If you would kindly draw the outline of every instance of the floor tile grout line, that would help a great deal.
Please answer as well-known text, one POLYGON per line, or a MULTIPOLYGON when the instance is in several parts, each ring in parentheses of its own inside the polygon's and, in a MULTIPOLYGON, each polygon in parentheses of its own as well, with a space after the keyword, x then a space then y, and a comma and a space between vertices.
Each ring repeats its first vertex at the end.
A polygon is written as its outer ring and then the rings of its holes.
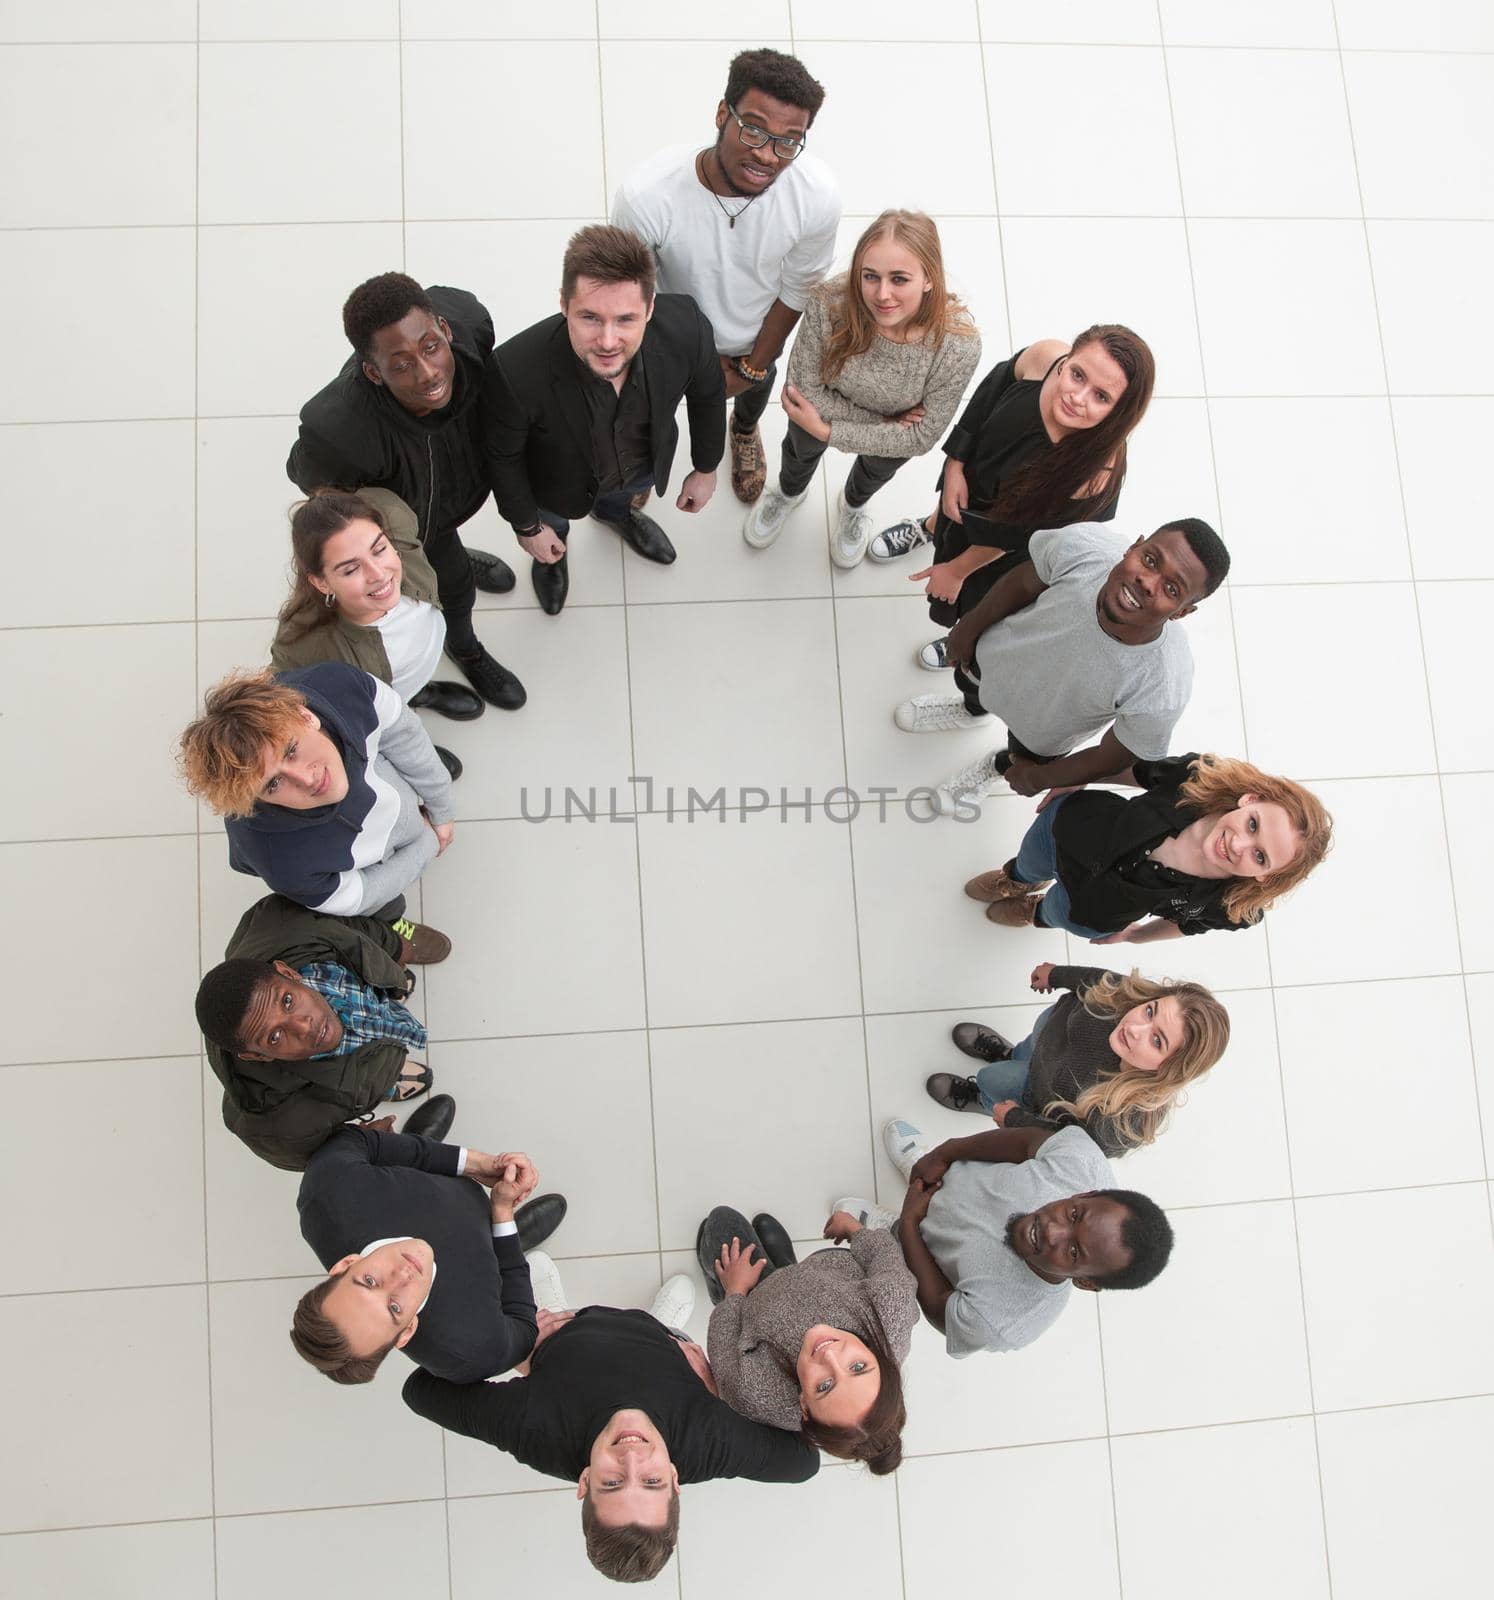
POLYGON ((1011 349, 1014 339, 1003 223, 1000 207, 1000 183, 992 115, 989 78, 988 58, 980 9, 980 0, 975 0, 976 32, 985 114, 986 136, 991 172, 992 192, 998 243, 998 262, 1002 278, 1002 305, 1006 323, 1006 348, 1011 349))

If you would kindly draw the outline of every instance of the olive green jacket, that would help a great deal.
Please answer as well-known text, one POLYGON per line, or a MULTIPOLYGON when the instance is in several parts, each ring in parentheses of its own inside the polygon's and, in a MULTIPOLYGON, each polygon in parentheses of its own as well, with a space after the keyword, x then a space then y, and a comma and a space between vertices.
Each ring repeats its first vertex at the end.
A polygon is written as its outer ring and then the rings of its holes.
MULTIPOLYGON (((277 672, 338 660, 350 663, 387 684, 392 682, 392 672, 379 628, 351 623, 333 606, 329 620, 302 633, 302 614, 291 623, 281 620, 271 647, 271 661, 277 672)), ((403 571, 401 594, 412 599, 438 605, 436 577, 420 544, 417 518, 408 505, 391 491, 366 487, 357 493, 384 514, 391 542, 401 557, 403 571)))
MULTIPOLYGON (((408 1056, 404 1047, 392 1041, 374 1041, 343 1055, 297 1063, 248 1060, 205 1040, 207 1060, 224 1088, 222 1111, 226 1127, 263 1159, 284 1170, 303 1171, 310 1155, 345 1122, 375 1109, 394 1085, 408 1056)), ((277 894, 262 898, 244 914, 228 944, 224 959, 280 960, 296 970, 313 962, 336 962, 391 998, 405 1000, 414 979, 397 961, 402 940, 389 924, 367 917, 340 918, 311 911, 277 894)))

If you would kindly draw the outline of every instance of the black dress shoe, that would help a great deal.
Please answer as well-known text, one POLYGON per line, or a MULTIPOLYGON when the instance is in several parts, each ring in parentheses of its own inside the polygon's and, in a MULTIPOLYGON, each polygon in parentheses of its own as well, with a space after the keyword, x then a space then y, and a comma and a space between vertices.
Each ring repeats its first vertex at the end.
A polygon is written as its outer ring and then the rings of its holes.
POLYGON ((630 510, 625 520, 605 524, 617 530, 622 538, 642 557, 661 564, 670 564, 676 560, 676 550, 660 525, 650 517, 638 510, 630 510))
POLYGON ((448 773, 450 779, 454 782, 462 776, 463 764, 455 754, 444 747, 434 746, 435 751, 448 773))
POLYGON ((505 710, 517 710, 526 703, 527 694, 518 678, 498 663, 480 644, 475 655, 448 653, 481 697, 490 704, 505 710))
POLYGON ((984 1062, 993 1063, 1009 1059, 1012 1052, 1012 1045, 1004 1036, 982 1024, 967 1021, 956 1024, 951 1031, 952 1040, 960 1050, 967 1055, 984 1062))
POLYGON ((469 546, 467 550, 476 587, 484 592, 496 594, 508 593, 514 589, 516 580, 512 569, 500 558, 490 553, 474 549, 469 546))
POLYGON ((752 1218, 752 1226, 760 1239, 763 1251, 774 1267, 786 1267, 796 1264, 797 1257, 787 1231, 775 1217, 767 1213, 759 1213, 752 1218))
POLYGON ((422 1136, 437 1141, 443 1140, 452 1127, 456 1108, 454 1098, 446 1093, 432 1096, 408 1117, 400 1131, 407 1134, 422 1136))
POLYGON ((537 1247, 554 1233, 566 1215, 567 1203, 563 1196, 556 1194, 544 1194, 536 1197, 516 1210, 514 1215, 521 1247, 527 1251, 537 1247))
POLYGON ((562 609, 568 594, 568 557, 562 556, 558 561, 551 563, 533 562, 531 573, 532 583, 542 609, 547 615, 557 615, 562 609))
POLYGON ((484 713, 485 707, 481 697, 465 685, 451 681, 432 680, 409 699, 408 704, 413 709, 430 709, 435 713, 451 720, 464 721, 474 720, 484 713))

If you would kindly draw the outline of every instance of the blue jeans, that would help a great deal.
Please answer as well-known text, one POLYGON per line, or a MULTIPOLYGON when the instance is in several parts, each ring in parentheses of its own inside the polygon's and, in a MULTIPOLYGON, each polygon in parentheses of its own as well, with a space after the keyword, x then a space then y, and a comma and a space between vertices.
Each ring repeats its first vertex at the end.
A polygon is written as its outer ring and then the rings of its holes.
POLYGON ((997 1103, 1009 1100, 1021 1101, 1028 1081, 1031 1056, 1038 1037, 1046 1025, 1055 1006, 1049 1006, 1037 1018, 1029 1035, 1014 1047, 1008 1060, 985 1064, 975 1074, 982 1107, 988 1114, 997 1103))
MULTIPOLYGON (((633 496, 645 489, 655 487, 651 467, 631 483, 597 496, 589 512, 594 519, 613 524, 624 522, 627 518, 633 496)), ((566 540, 570 527, 569 519, 542 508, 539 513, 541 520, 551 527, 562 541, 566 540)))
POLYGON ((1069 893, 1057 879, 1057 853, 1054 828, 1059 809, 1071 797, 1065 796, 1038 813, 1023 839, 1016 857, 1016 880, 1030 884, 1055 880, 1040 903, 1036 925, 1066 931, 1087 940, 1105 936, 1102 932, 1082 925, 1071 919, 1069 893))

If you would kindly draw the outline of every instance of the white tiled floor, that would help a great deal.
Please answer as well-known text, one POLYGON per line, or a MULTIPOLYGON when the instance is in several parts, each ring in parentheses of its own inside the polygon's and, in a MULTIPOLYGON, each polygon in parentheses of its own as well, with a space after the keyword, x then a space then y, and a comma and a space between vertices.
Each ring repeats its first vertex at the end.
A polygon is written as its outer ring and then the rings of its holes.
MULTIPOLYGON (((370 1392, 335 1390, 293 1360, 286 1313, 313 1265, 294 1227, 294 1179, 256 1163, 223 1131, 192 1023, 191 992, 255 887, 227 870, 220 832, 174 787, 170 743, 204 683, 263 649, 284 566, 285 457, 298 406, 344 358, 336 311, 351 284, 389 266, 477 291, 504 335, 551 310, 562 240, 601 211, 627 165, 664 140, 704 140, 731 50, 770 41, 796 48, 830 89, 813 141, 845 188, 844 248, 884 203, 938 213, 954 279, 980 313, 988 356, 1104 318, 1133 322, 1159 354, 1158 401, 1135 441, 1121 527, 1192 513, 1223 520, 1236 582, 1189 626, 1200 670, 1186 741, 1247 754, 1317 783, 1340 823, 1335 857, 1260 933, 1166 947, 1168 963, 1225 991, 1236 1023, 1230 1057, 1123 1176, 1174 1209, 1178 1256, 1153 1290, 1077 1301, 1045 1341, 1018 1356, 950 1363, 924 1328, 907 1367, 909 1460, 892 1482, 834 1466, 803 1489, 694 1488, 662 1594, 919 1600, 959 1589, 1078 1597, 1465 1595, 1481 1587, 1494 1385, 1494 978, 1491 723, 1480 660, 1494 563, 1478 473, 1494 414, 1487 293, 1494 257, 1494 26, 1487 0, 860 0, 718 0, 0 0, 0 279, 18 338, 0 406, 0 503, 12 539, 0 621, 0 887, 17 951, 0 1071, 9 1092, 0 1597, 336 1600, 378 1587, 417 1597, 604 1593, 582 1556, 570 1492, 404 1411, 397 1358, 370 1392)), ((520 591, 483 605, 482 632, 530 685, 528 710, 442 733, 467 761, 457 846, 426 878, 424 912, 459 942, 420 990, 436 1071, 462 1105, 458 1134, 527 1145, 573 1207, 556 1245, 574 1298, 636 1302, 687 1261, 695 1219, 715 1201, 775 1209, 806 1236, 837 1191, 896 1188, 874 1130, 891 1113, 956 1130, 920 1089, 963 1013, 1015 1030, 1034 1014, 1024 975, 1066 940, 991 932, 958 892, 962 877, 1007 855, 1028 811, 998 798, 978 826, 826 815, 827 789, 907 791, 963 761, 968 744, 896 734, 891 704, 931 684, 909 658, 929 627, 901 568, 832 574, 824 546, 835 459, 775 551, 754 556, 725 487, 662 572, 581 526, 570 608, 552 622, 520 591), (669 816, 668 789, 762 788, 774 808, 745 820, 669 816), (525 822, 544 788, 600 791, 599 820, 525 822)), ((879 497, 885 521, 927 505, 932 468, 917 464, 879 497)), ((509 549, 489 509, 476 542, 509 549)))

